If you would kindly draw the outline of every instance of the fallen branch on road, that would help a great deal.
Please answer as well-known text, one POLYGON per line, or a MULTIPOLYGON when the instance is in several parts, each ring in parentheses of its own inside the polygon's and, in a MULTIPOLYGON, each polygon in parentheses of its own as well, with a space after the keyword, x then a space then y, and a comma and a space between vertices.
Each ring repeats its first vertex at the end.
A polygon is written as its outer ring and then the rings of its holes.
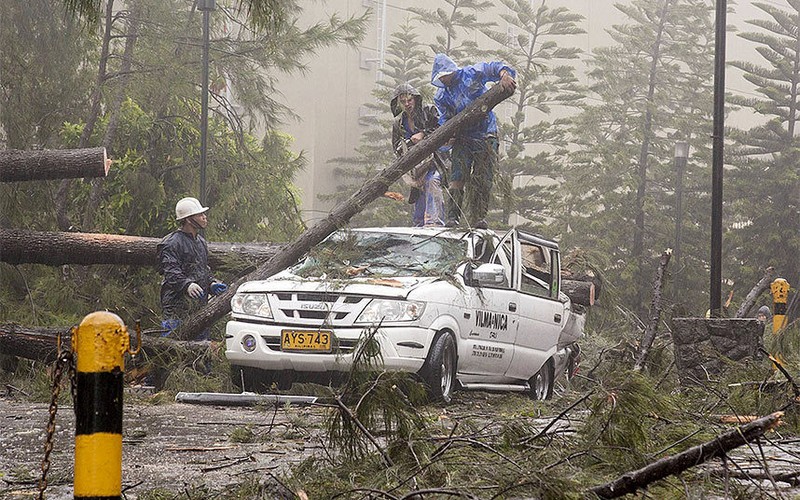
POLYGON ((640 469, 626 473, 613 481, 590 489, 589 492, 605 499, 616 498, 631 493, 656 481, 683 471, 707 461, 712 458, 725 456, 732 449, 757 439, 780 424, 784 412, 776 412, 727 432, 712 440, 696 446, 676 455, 663 458, 640 469))

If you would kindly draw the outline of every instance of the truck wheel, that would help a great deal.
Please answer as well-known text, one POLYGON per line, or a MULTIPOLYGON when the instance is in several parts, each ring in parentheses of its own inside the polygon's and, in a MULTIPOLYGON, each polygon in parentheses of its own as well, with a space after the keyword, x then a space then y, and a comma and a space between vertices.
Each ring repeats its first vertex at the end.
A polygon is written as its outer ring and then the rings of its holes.
POLYGON ((553 386, 553 370, 552 361, 548 360, 534 376, 529 380, 530 392, 529 394, 532 399, 537 400, 546 400, 552 398, 553 386))
POLYGON ((271 390, 272 385, 275 381, 277 374, 273 371, 264 370, 247 366, 231 365, 231 380, 234 386, 243 391, 260 392, 267 392, 271 390), (244 386, 241 384, 244 379, 244 386))
POLYGON ((429 397, 432 401, 437 402, 449 403, 452 399, 452 394, 455 388, 455 378, 457 359, 456 346, 452 336, 446 333, 441 333, 434 341, 426 362, 427 366, 423 373, 423 379, 427 385, 429 397))

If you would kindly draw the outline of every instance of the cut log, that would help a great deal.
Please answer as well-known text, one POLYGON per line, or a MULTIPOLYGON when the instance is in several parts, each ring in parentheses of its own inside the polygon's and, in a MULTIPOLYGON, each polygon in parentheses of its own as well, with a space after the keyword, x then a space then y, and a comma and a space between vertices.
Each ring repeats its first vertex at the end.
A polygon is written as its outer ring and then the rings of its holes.
POLYGON ((595 297, 595 284, 591 281, 584 281, 564 279, 562 274, 561 289, 570 299, 573 303, 589 307, 594 305, 595 297))
POLYGON ((604 499, 616 498, 631 493, 656 481, 698 465, 712 458, 724 456, 731 450, 744 444, 755 440, 778 425, 784 412, 776 412, 727 432, 712 440, 670 457, 665 457, 638 470, 629 472, 611 482, 592 488, 590 492, 604 499))
MULTIPOLYGON (((61 334, 62 349, 70 346, 70 327, 27 327, 14 324, 0 324, 0 355, 8 355, 48 363, 55 361, 58 351, 57 337, 61 334)), ((142 341, 142 348, 152 356, 185 352, 190 352, 197 357, 203 355, 209 347, 209 342, 193 342, 177 341, 170 338, 154 337, 143 334, 142 341)), ((135 329, 129 326, 128 330, 131 335, 131 343, 135 344, 135 329)))
MULTIPOLYGON (((91 233, 44 232, 10 229, 0 229, 0 261, 12 264, 33 263, 51 265, 75 264, 80 265, 103 264, 153 266, 158 264, 156 247, 161 239, 144 237, 91 233)), ((209 242, 209 263, 214 270, 230 266, 231 261, 241 259, 253 264, 265 261, 274 256, 285 245, 276 244, 209 242)))
POLYGON ((767 267, 763 276, 747 295, 734 316, 736 318, 746 318, 759 296, 766 290, 767 290, 772 282, 776 278, 776 273, 773 267, 767 267))
POLYGON ((513 90, 507 90, 501 85, 495 85, 483 95, 412 148, 404 155, 396 160, 388 167, 377 174, 348 199, 333 209, 326 218, 304 232, 281 252, 249 274, 232 283, 228 290, 209 306, 202 309, 192 318, 186 321, 177 333, 183 339, 191 338, 223 317, 230 311, 230 300, 240 284, 246 281, 262 280, 290 266, 309 250, 336 230, 342 227, 355 215, 361 212, 365 206, 388 191, 389 186, 447 142, 458 130, 483 118, 488 111, 505 99, 513 94, 513 90))
POLYGON ((61 150, 36 150, 32 151, 18 150, 10 150, 0 151, 0 182, 10 182, 36 180, 44 180, 78 178, 105 177, 109 170, 111 162, 106 155, 106 149, 102 147, 92 148, 61 150))
POLYGON ((653 295, 650 308, 650 316, 648 324, 643 335, 642 340, 636 358, 634 370, 640 371, 644 364, 657 334, 659 324, 661 316, 661 302, 663 286, 663 278, 672 253, 672 249, 667 249, 661 255, 653 285, 653 295))

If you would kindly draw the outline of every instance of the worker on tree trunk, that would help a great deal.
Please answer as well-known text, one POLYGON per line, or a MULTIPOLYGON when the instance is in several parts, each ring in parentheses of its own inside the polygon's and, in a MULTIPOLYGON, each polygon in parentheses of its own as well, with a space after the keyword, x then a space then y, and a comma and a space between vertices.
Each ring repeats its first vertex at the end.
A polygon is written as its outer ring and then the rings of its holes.
MULTIPOLYGON (((462 212, 462 205, 466 197, 466 206, 469 211, 467 222, 474 227, 487 227, 486 219, 494 174, 497 165, 499 148, 497 121, 493 112, 489 111, 483 119, 474 125, 460 130, 453 139, 452 156, 452 170, 449 182, 449 193, 447 215, 447 226, 455 226, 459 224, 462 212)), ((439 88, 433 100, 439 112, 439 125, 451 119, 486 92, 488 82, 499 82, 505 89, 513 91, 516 87, 516 71, 500 61, 485 62, 461 68, 445 54, 436 54, 432 70, 431 83, 439 88)))
MULTIPOLYGON (((180 227, 163 238, 157 246, 159 265, 159 271, 163 276, 160 295, 163 314, 162 327, 166 330, 163 336, 167 336, 180 326, 181 322, 206 304, 210 295, 222 294, 228 287, 224 284, 213 280, 208 263, 208 250, 206 241, 200 232, 208 226, 207 207, 203 207, 196 198, 187 197, 178 201, 175 208, 176 219, 180 223, 180 227)), ((200 334, 198 340, 208 340, 211 333, 207 330, 200 334)))

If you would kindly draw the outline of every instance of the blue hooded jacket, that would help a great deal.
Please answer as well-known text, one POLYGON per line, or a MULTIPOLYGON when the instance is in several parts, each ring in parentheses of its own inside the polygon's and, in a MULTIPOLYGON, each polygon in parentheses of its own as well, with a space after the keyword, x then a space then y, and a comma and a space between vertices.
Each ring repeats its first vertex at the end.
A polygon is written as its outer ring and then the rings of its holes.
MULTIPOLYGON (((516 72, 506 64, 498 61, 484 62, 462 68, 458 67, 454 61, 445 54, 440 53, 435 55, 431 77, 431 84, 439 88, 434 98, 434 103, 439 111, 439 125, 443 124, 467 107, 471 103, 487 91, 486 82, 499 82, 502 69, 507 71, 516 79, 516 72), (438 79, 441 75, 453 73, 454 77, 450 86, 446 86, 438 79)), ((472 126, 460 131, 457 137, 463 137, 475 139, 483 139, 486 135, 497 134, 497 124, 495 114, 489 110, 485 119, 472 126)))

